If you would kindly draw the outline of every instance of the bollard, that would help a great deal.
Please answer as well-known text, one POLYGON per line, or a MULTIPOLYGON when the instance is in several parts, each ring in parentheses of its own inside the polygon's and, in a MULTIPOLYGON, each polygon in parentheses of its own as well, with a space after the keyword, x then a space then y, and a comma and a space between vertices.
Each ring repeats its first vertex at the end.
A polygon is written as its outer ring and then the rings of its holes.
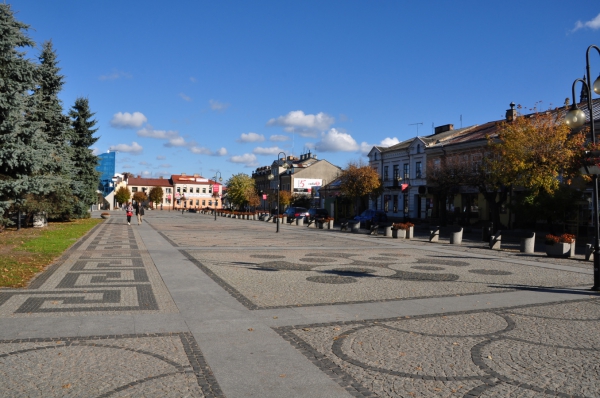
POLYGON ((430 230, 430 234, 429 241, 432 242, 438 242, 439 240, 439 235, 440 231, 439 230, 439 226, 435 226, 433 230, 430 230))
MULTIPOLYGON (((535 232, 531 232, 530 236, 522 238, 521 241, 520 248, 520 252, 525 253, 531 254, 534 253, 535 243, 535 232)), ((574 252, 574 244, 572 247, 572 251, 574 252)))
POLYGON ((451 232, 450 239, 450 244, 454 244, 459 245, 462 243, 463 229, 461 226, 457 231, 455 231, 451 232))
POLYGON ((384 229, 384 236, 389 237, 393 236, 392 235, 392 226, 385 226, 384 229))

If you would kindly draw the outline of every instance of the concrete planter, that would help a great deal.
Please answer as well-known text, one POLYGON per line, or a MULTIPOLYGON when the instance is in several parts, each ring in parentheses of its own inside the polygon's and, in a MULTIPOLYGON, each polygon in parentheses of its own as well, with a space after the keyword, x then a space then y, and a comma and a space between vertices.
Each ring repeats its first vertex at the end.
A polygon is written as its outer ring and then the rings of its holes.
POLYGON ((108 219, 110 218, 110 214, 106 215, 102 215, 101 213, 101 218, 104 219, 108 219))
POLYGON ((389 237, 393 236, 392 235, 392 227, 390 226, 385 226, 384 229, 384 236, 389 237))
POLYGON ((46 227, 48 226, 47 217, 47 213, 45 212, 39 212, 34 214, 33 219, 33 227, 36 228, 41 228, 46 227))
POLYGON ((360 223, 359 221, 351 220, 349 221, 348 222, 348 226, 350 227, 350 231, 353 233, 359 233, 360 227, 360 223))
POLYGON ((316 225, 317 229, 324 229, 324 222, 322 221, 316 221, 316 225))
POLYGON ((392 229, 392 238, 397 239, 404 239, 406 236, 406 230, 400 229, 392 229))
POLYGON ((545 248, 547 256, 552 257, 569 257, 571 250, 571 244, 567 243, 559 242, 560 243, 555 243, 551 245, 545 244, 545 248))
POLYGON ((406 239, 413 239, 414 237, 414 226, 410 227, 409 228, 406 232, 406 239))
POLYGON ((334 220, 331 220, 327 221, 327 229, 332 230, 334 229, 334 220))
POLYGON ((454 244, 459 245, 462 243, 463 232, 463 228, 461 227, 459 230, 451 232, 450 237, 450 244, 454 244))

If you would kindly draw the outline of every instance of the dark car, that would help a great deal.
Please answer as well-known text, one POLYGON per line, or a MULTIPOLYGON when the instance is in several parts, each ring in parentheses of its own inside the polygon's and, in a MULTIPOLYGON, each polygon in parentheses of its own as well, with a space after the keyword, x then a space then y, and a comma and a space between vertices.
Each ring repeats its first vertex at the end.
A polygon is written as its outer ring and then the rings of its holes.
POLYGON ((308 210, 309 218, 310 221, 313 221, 317 219, 320 219, 329 217, 329 214, 327 210, 323 208, 312 208, 308 210))
POLYGON ((285 210, 283 214, 285 214, 286 215, 289 222, 296 219, 297 218, 304 217, 308 215, 308 211, 306 208, 300 207, 290 207, 285 210))
POLYGON ((360 221, 362 222, 369 221, 373 223, 386 222, 388 221, 387 214, 383 211, 377 210, 367 209, 360 215, 355 217, 354 220, 360 221))

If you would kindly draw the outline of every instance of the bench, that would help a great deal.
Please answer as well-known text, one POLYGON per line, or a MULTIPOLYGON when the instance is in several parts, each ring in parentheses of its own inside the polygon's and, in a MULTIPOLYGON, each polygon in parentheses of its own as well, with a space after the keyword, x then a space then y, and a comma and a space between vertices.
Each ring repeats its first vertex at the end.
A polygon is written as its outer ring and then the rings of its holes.
POLYGON ((500 250, 502 245, 502 241, 507 242, 519 242, 520 246, 520 252, 525 253, 534 253, 535 241, 535 232, 527 231, 504 231, 498 230, 494 235, 490 237, 489 248, 493 250, 500 250))
MULTIPOLYGON (((450 244, 454 244, 459 245, 462 243, 463 229, 462 227, 452 227, 443 231, 449 234, 450 244)), ((440 235, 440 226, 435 226, 430 231, 429 242, 438 242, 440 235)))

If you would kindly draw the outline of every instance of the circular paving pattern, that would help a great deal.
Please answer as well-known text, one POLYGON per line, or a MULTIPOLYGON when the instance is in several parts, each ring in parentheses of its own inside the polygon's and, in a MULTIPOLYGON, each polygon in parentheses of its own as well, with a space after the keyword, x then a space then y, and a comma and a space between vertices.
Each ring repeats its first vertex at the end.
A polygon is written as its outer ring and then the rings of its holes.
POLYGON ((357 255, 355 254, 344 253, 334 252, 327 252, 325 253, 310 253, 306 254, 306 256, 317 257, 321 257, 340 258, 349 258, 357 255))
POLYGON ((294 271, 308 271, 312 269, 314 265, 302 264, 297 264, 285 261, 272 261, 270 262, 266 262, 258 265, 260 268, 267 269, 283 270, 294 271))
POLYGON ((330 284, 345 284, 358 282, 355 278, 346 276, 313 276, 306 278, 306 280, 312 282, 330 284))
POLYGON ((317 263, 333 263, 337 261, 330 258, 324 258, 316 257, 314 258, 302 258, 298 260, 304 262, 317 263))
MULTIPOLYGON (((370 260, 381 261, 390 261, 393 257, 369 257, 368 259, 370 260)), ((393 256, 395 257, 397 256, 393 256)))
POLYGON ((278 259, 285 258, 285 256, 279 255, 261 254, 256 254, 248 256, 252 258, 271 259, 278 259))
POLYGON ((418 258, 417 261, 418 263, 431 264, 440 265, 453 266, 458 267, 469 266, 469 263, 461 261, 448 260, 436 258, 418 258))
POLYGON ((473 270, 469 270, 468 272, 477 274, 488 275, 511 275, 512 273, 507 271, 493 270, 480 269, 477 269, 473 270))
POLYGON ((433 271, 440 271, 445 269, 445 268, 437 266, 414 266, 410 268, 412 268, 415 269, 433 271))

